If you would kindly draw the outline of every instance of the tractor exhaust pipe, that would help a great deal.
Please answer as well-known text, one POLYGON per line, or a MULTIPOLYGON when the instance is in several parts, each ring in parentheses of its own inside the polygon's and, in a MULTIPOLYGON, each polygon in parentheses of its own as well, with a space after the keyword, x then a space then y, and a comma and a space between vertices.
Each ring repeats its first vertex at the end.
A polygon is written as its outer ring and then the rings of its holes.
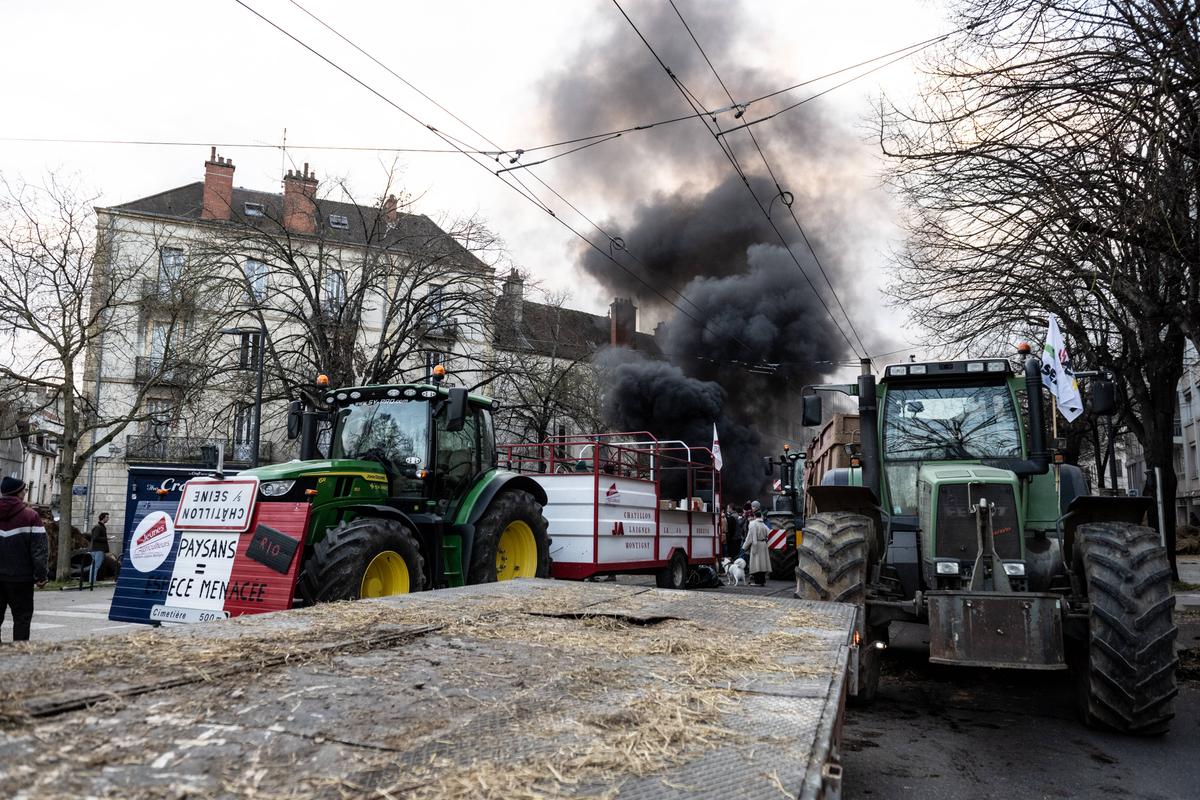
POLYGON ((860 422, 860 433, 862 460, 862 485, 871 490, 878 504, 880 500, 880 477, 881 461, 878 434, 878 413, 875 378, 871 371, 871 363, 869 359, 862 359, 862 373, 858 380, 858 395, 860 422))
POLYGON ((1038 470, 1033 474, 1043 474, 1049 469, 1049 455, 1046 444, 1042 388, 1041 360, 1035 357, 1030 357, 1025 360, 1024 367, 1028 406, 1029 426, 1027 434, 1029 455, 1028 459, 1038 470))

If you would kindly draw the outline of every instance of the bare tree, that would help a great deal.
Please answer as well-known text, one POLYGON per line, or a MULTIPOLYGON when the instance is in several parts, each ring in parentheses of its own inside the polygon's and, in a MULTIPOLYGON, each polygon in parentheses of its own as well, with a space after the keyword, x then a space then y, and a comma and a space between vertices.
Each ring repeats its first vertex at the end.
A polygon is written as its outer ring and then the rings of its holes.
POLYGON ((439 353, 440 360, 468 358, 485 339, 494 300, 493 271, 488 262, 499 249, 498 241, 477 218, 438 223, 410 211, 410 199, 394 196, 390 176, 381 201, 360 204, 344 182, 335 182, 322 197, 313 197, 306 219, 316 222, 307 230, 299 229, 275 195, 263 195, 257 216, 238 215, 192 248, 197 257, 238 277, 243 287, 228 319, 267 330, 268 398, 293 398, 310 389, 316 374, 326 374, 334 386, 408 381, 424 374, 428 353, 439 353))
MULTIPOLYGON (((578 312, 565 308, 566 295, 561 294, 545 295, 543 303, 526 304, 521 296, 501 295, 495 317, 494 354, 488 366, 496 395, 502 400, 496 419, 497 437, 506 442, 541 442, 558 433, 560 427, 574 432, 600 430, 600 390, 592 361, 597 345, 578 328, 578 312)), ((512 275, 506 281, 506 286, 516 279, 524 284, 525 278, 512 275)))
MULTIPOLYGON (((1177 381, 1181 375, 1184 339, 1197 333, 1197 170, 1200 141, 1196 104, 1198 36, 1195 4, 1164 0, 960 0, 954 10, 965 31, 927 61, 927 79, 919 101, 910 108, 881 103, 881 145, 892 162, 889 177, 908 207, 908 246, 898 255, 892 291, 930 331, 930 338, 952 350, 1009 342, 1017 335, 1040 335, 1046 312, 1056 313, 1071 339, 1073 356, 1085 365, 1113 370, 1122 389, 1122 418, 1145 449, 1149 464, 1163 468, 1163 493, 1174 497, 1173 428, 1177 381)), ((1174 504, 1169 501, 1163 525, 1173 557, 1174 504)))
POLYGON ((98 230, 89 199, 78 188, 51 175, 42 186, 0 181, 0 336, 11 348, 12 358, 0 362, 0 376, 8 390, 26 400, 39 397, 28 413, 57 408, 62 417, 61 457, 58 477, 61 519, 57 566, 58 576, 67 574, 71 549, 72 487, 91 457, 132 425, 153 420, 148 401, 159 392, 168 391, 177 405, 190 403, 206 380, 205 369, 194 356, 210 347, 215 333, 194 315, 193 292, 205 292, 219 305, 220 288, 180 263, 174 283, 146 282, 147 262, 161 257, 160 245, 169 238, 167 231, 153 226, 117 238, 112 227, 98 230), (84 359, 103 351, 128 360, 153 340, 151 355, 136 361, 137 375, 127 396, 97 404, 94 394, 84 393, 84 359))

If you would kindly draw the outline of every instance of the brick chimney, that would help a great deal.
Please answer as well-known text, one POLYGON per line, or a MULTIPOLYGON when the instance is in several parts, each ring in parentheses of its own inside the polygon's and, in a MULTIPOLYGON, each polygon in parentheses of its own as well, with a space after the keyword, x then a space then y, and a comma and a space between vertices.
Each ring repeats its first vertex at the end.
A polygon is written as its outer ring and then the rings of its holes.
POLYGON ((504 279, 501 296, 498 301, 498 317, 502 324, 511 325, 514 333, 519 333, 522 322, 523 302, 523 279, 515 268, 504 279))
POLYGON ((205 172, 202 202, 201 219, 210 220, 231 220, 234 165, 231 160, 218 156, 214 145, 211 151, 210 159, 205 162, 205 172))
POLYGON ((394 194, 389 194, 382 203, 381 212, 384 222, 389 228, 393 227, 397 224, 399 220, 398 201, 394 194))
POLYGON ((317 226, 315 198, 318 184, 315 173, 309 174, 309 164, 305 162, 303 172, 288 170, 284 178, 283 223, 285 229, 294 233, 315 235, 317 226))
POLYGON ((637 309, 630 298, 616 298, 610 306, 610 345, 616 346, 632 347, 636 329, 637 309))

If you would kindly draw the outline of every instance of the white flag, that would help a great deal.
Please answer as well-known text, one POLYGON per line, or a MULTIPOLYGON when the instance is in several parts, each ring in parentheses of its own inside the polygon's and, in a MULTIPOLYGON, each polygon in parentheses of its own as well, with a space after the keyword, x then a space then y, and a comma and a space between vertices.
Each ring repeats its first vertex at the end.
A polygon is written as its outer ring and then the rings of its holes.
POLYGON ((717 430, 715 423, 713 424, 713 441, 711 450, 712 450, 714 468, 719 471, 723 466, 723 462, 717 430))
POLYGON ((1082 399, 1064 340, 1058 326, 1057 320, 1052 313, 1049 317, 1047 338, 1043 348, 1042 365, 1042 376, 1044 384, 1056 399, 1059 410, 1067 421, 1072 421, 1081 415, 1083 408, 1082 399))

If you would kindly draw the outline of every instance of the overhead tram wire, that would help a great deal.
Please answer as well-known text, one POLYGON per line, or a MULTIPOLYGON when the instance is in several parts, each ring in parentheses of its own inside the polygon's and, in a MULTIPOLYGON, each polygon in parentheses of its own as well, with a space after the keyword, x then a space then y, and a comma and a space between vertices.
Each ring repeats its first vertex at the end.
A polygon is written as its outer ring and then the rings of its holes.
MULTIPOLYGON (((255 143, 226 142, 118 139, 57 138, 47 137, 16 137, 0 136, 0 142, 26 143, 82 144, 146 146, 167 147, 207 147, 257 149, 284 149, 288 148, 311 151, 348 151, 450 154, 459 154, 462 150, 450 148, 429 148, 311 145, 286 145, 259 142, 255 143)), ((495 156, 492 151, 467 151, 478 155, 495 156)))
MULTIPOLYGON (((553 210, 527 188, 523 191, 492 171, 490 167, 474 158, 469 150, 456 145, 454 138, 425 122, 407 110, 359 77, 241 0, 233 0, 239 5, 383 101, 394 108, 412 121, 424 127, 515 191, 522 197, 547 213, 569 231, 681 313, 706 329, 708 324, 691 315, 650 283, 618 261, 609 253, 556 214, 553 210)), ((746 347, 744 343, 734 336, 734 340, 746 347)))
MULTIPOLYGON (((952 32, 911 44, 827 73, 804 80, 786 87, 739 103, 734 102, 730 106, 683 115, 647 123, 643 123, 572 138, 560 141, 520 149, 520 153, 531 153, 616 135, 637 132, 693 119, 747 109, 751 105, 873 63, 899 55, 897 59, 880 66, 880 69, 923 50, 953 35, 959 31, 952 32)), ((802 100, 785 110, 789 110, 797 105, 802 104, 845 84, 843 83, 802 100)), ((856 80, 867 73, 853 76, 850 80, 856 80)))
MULTIPOLYGON (((778 238, 822 306, 830 320, 844 340, 852 353, 858 356, 858 351, 803 267, 780 230, 775 224, 766 208, 759 199, 750 184, 734 153, 726 147, 725 143, 708 128, 708 121, 701 115, 702 121, 709 132, 716 140, 723 153, 732 165, 778 238)), ((696 111, 703 111, 703 106, 697 101, 693 102, 694 95, 682 82, 666 64, 617 0, 611 0, 637 35, 683 96, 686 102, 696 111)))
MULTIPOLYGON (((494 148, 495 161, 499 162, 499 155, 511 155, 510 165, 515 163, 523 153, 531 151, 517 150, 505 150, 494 141, 411 82, 396 72, 376 57, 295 0, 289 2, 334 35, 452 118, 480 139, 494 148)), ((611 246, 622 240, 611 235, 536 173, 530 172, 530 176, 554 195, 594 229, 608 240, 611 246)), ((665 300, 668 300, 656 288, 652 287, 615 259, 610 251, 606 256, 628 273, 633 276, 665 300)), ((667 286, 668 289, 698 312, 703 312, 693 301, 673 286, 667 286)), ((623 245, 620 249, 650 274, 649 266, 623 245)), ((578 147, 566 153, 561 153, 535 163, 544 163, 588 147, 601 141, 578 147)), ((495 171, 497 175, 514 171, 521 168, 517 166, 495 171)), ((604 255, 604 251, 585 238, 586 242, 604 255)), ((735 341, 749 349, 745 343, 735 337, 735 341)), ((515 180, 525 189, 525 184, 514 176, 515 180)), ((546 206, 545 211, 556 217, 546 206)), ((608 137, 617 138, 620 132, 608 137)), ((599 137, 586 137, 593 140, 599 137)), ((461 144, 466 144, 458 140, 454 140, 461 144)), ((672 302, 673 307, 679 308, 672 302)))
MULTIPOLYGON (((850 316, 844 306, 830 278, 796 214, 793 203, 781 203, 786 207, 796 226, 805 245, 811 254, 835 301, 863 353, 870 359, 870 355, 850 316)), ((722 89, 731 103, 736 103, 729 89, 678 7, 674 0, 669 0, 670 4, 722 89)), ((774 185, 779 198, 783 198, 785 193, 753 130, 747 126, 746 129, 756 150, 774 185)), ((731 143, 728 148, 732 150, 731 143)))

